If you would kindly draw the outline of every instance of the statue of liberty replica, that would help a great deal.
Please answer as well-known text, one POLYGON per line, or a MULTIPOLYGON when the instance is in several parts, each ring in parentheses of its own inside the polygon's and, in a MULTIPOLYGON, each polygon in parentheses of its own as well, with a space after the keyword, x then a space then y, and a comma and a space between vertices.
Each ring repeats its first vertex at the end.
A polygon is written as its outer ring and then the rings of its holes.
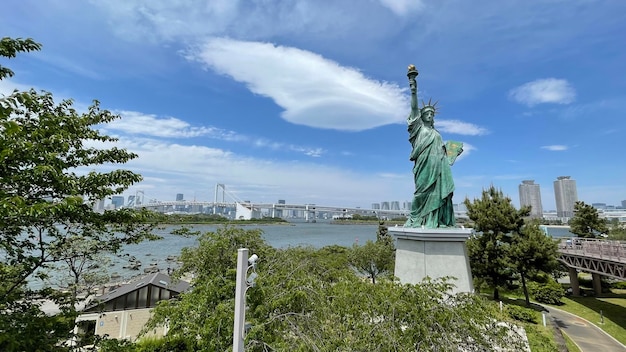
POLYGON ((454 187, 451 171, 451 166, 463 150, 463 143, 450 141, 444 144, 441 136, 434 126, 436 107, 431 101, 419 108, 418 103, 416 79, 418 72, 413 64, 407 68, 411 95, 411 111, 407 119, 409 138, 412 147, 410 158, 413 163, 413 177, 415 186, 409 218, 403 227, 389 227, 388 232, 396 238, 396 257, 394 274, 402 283, 416 284, 425 279, 455 278, 453 292, 473 292, 472 276, 465 242, 472 233, 472 229, 456 228, 452 199, 454 187))
POLYGON ((444 145, 441 136, 434 126, 434 118, 437 108, 430 101, 419 109, 418 104, 416 76, 419 74, 414 65, 410 65, 408 69, 408 75, 411 94, 411 111, 407 119, 409 138, 412 148, 410 160, 414 162, 413 170, 415 189, 412 202, 410 215, 404 226, 409 227, 430 228, 455 227, 455 220, 452 200, 454 185, 450 167, 462 151, 462 143, 450 141, 444 145))

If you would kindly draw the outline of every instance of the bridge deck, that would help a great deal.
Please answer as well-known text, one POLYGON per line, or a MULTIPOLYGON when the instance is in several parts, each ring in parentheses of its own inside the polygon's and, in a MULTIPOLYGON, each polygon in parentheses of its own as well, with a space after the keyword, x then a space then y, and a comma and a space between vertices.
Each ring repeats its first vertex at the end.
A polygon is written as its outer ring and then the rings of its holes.
POLYGON ((626 263, 626 243, 619 241, 602 240, 596 239, 574 238, 572 239, 563 239, 559 246, 559 252, 565 254, 575 255, 607 260, 623 263, 626 263))
POLYGON ((626 242, 593 239, 573 238, 571 239, 563 239, 559 245, 559 260, 570 267, 589 272, 609 276, 621 280, 626 280, 626 242))

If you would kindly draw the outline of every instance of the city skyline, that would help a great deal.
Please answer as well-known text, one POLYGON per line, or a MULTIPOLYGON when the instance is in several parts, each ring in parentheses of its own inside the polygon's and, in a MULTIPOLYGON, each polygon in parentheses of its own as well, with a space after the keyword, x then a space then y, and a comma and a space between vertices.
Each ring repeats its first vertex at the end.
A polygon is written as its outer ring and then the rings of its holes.
MULTIPOLYGON (((623 34, 626 30, 626 2, 556 1, 486 1, 373 0, 355 4, 350 1, 309 0, 248 2, 236 1, 80 1, 46 2, 27 0, 7 4, 0 15, 1 36, 32 38, 44 46, 40 52, 23 53, 0 63, 16 71, 14 77, 0 81, 0 95, 32 88, 53 92, 56 99, 73 98, 78 111, 84 111, 94 98, 122 119, 97 128, 119 139, 117 146, 140 155, 122 167, 144 175, 144 180, 128 189, 127 196, 143 190, 146 199, 171 199, 179 192, 189 199, 212 200, 215 183, 225 184, 232 194, 257 202, 273 202, 282 198, 294 203, 312 203, 367 208, 374 202, 411 199, 414 188, 405 120, 409 111, 407 65, 416 64, 420 99, 440 101, 434 123, 444 139, 464 142, 464 152, 451 168, 456 188, 453 203, 481 197, 481 191, 493 185, 519 205, 518 185, 524 180, 535 180, 544 196, 543 209, 557 209, 551 182, 560 175, 570 175, 577 180, 578 198, 588 203, 618 204, 626 198, 626 186, 622 180, 626 165, 615 160, 626 128, 626 95, 623 34)), ((102 165, 94 170, 111 171, 112 165, 102 165)), ((76 170, 80 175, 95 168, 89 167, 76 170)))
MULTIPOLYGON (((532 210, 530 216, 539 216, 546 213, 558 213, 558 209, 544 209, 542 205, 542 197, 539 188, 540 185, 535 183, 534 180, 523 180, 521 184, 518 186, 520 202, 519 206, 515 204, 512 204, 518 209, 525 205, 530 205, 532 210)), ((405 200, 388 200, 371 203, 369 207, 357 207, 362 209, 383 210, 410 210, 411 206, 411 201, 405 200)), ((212 202, 208 199, 200 200, 201 199, 187 200, 184 199, 184 194, 180 193, 176 193, 175 197, 171 199, 144 199, 144 204, 148 204, 153 201, 160 202, 187 202, 192 203, 197 202, 212 202)), ((598 209, 626 209, 626 200, 623 200, 617 204, 605 203, 586 203, 598 209)), ((272 204, 298 204, 300 203, 290 203, 283 199, 279 199, 275 201, 262 202, 272 204)), ((454 204, 456 210, 464 210, 465 206, 462 202, 454 204)), ((552 186, 562 179, 570 180, 571 176, 559 176, 552 186)), ((225 195, 224 200, 227 203, 234 203, 239 200, 229 199, 225 195)), ((115 198, 126 198, 123 196, 113 196, 109 198, 111 205, 115 198)), ((319 204, 326 206, 334 206, 341 207, 346 204, 319 204)), ((134 201, 136 195, 129 195, 127 199, 134 201)), ((247 200, 243 202, 260 203, 253 200, 247 200)), ((571 180, 575 191, 575 180, 571 180)), ((300 204, 308 204, 315 205, 314 203, 305 202, 300 204)), ((572 201, 570 207, 573 211, 573 203, 576 201, 572 201)))

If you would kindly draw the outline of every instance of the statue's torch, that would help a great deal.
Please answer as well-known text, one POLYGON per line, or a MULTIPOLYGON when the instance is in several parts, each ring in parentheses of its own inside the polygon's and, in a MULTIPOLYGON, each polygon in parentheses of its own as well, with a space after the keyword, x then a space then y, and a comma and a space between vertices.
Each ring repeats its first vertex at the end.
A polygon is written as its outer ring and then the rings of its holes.
POLYGON ((411 90, 414 91, 417 89, 416 80, 417 75, 418 77, 418 72, 415 66, 415 65, 412 64, 408 66, 408 70, 407 75, 408 77, 411 90))

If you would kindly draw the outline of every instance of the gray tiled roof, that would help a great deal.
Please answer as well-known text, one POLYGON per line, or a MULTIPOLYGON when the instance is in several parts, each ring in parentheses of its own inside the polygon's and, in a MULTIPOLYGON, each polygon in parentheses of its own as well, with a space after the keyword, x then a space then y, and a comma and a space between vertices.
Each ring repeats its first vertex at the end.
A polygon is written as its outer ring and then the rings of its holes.
POLYGON ((119 287, 118 288, 103 295, 96 297, 94 301, 99 304, 108 302, 131 292, 139 289, 149 284, 159 287, 165 288, 173 292, 181 293, 187 290, 191 286, 188 282, 180 280, 172 282, 172 279, 168 275, 161 273, 155 273, 139 278, 119 287))

